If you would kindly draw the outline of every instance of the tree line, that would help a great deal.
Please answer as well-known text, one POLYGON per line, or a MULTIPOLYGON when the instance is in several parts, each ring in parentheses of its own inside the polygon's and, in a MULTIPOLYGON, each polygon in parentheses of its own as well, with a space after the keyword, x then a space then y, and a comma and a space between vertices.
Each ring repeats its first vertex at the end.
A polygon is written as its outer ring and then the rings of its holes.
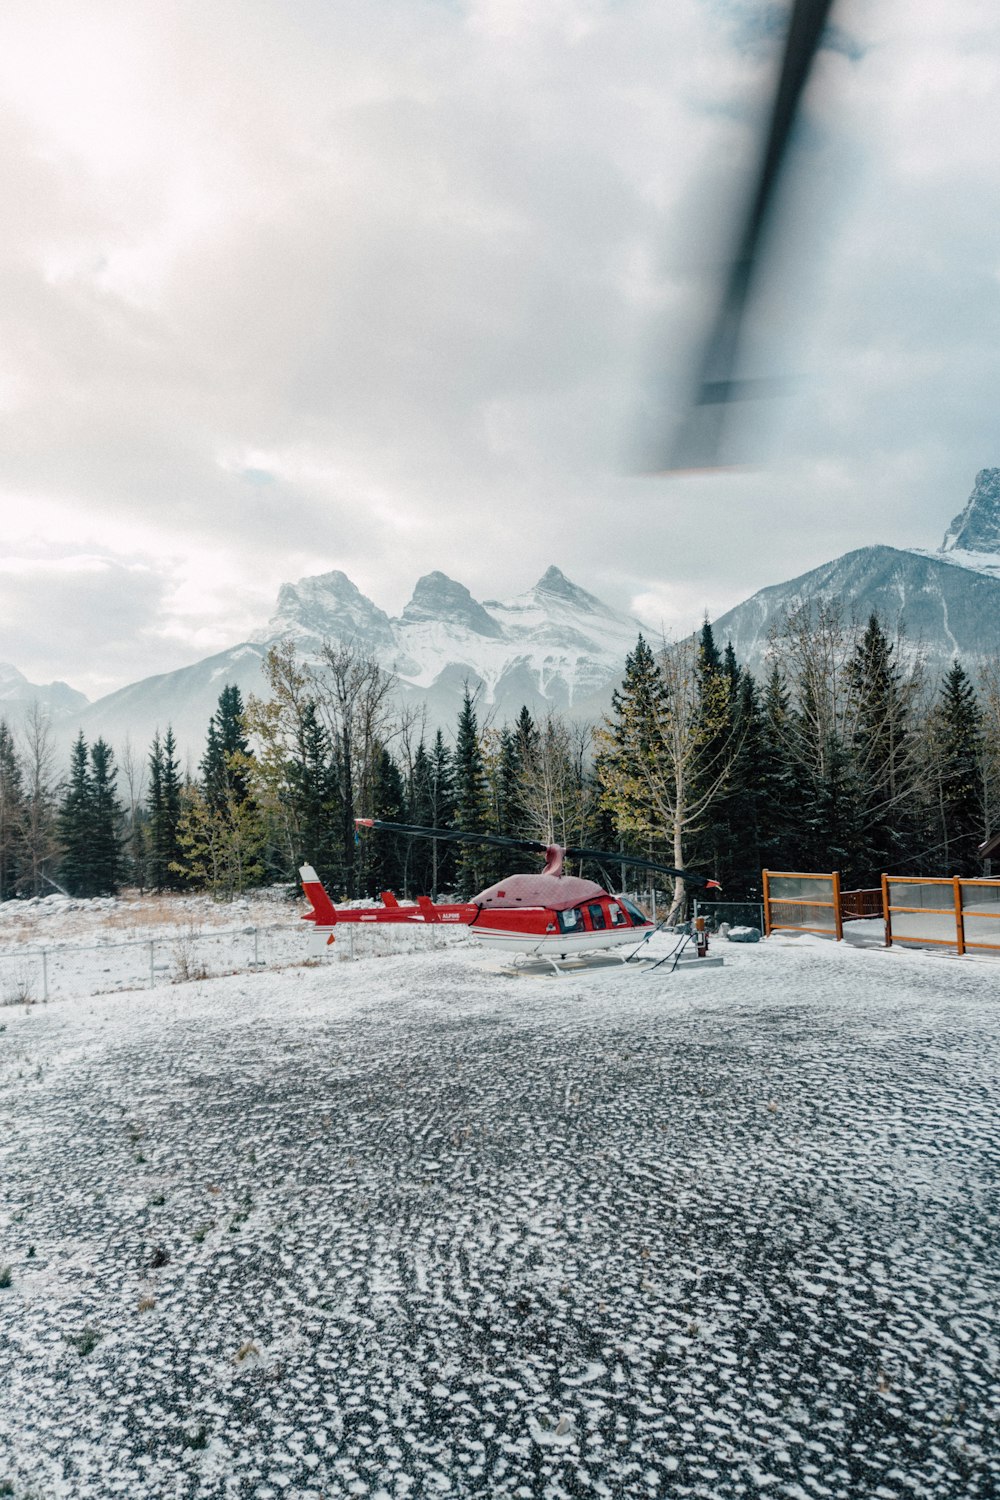
MULTIPOLYGON (((424 714, 399 704, 391 675, 355 645, 328 643, 314 662, 301 661, 291 640, 272 647, 265 660, 266 693, 245 703, 235 684, 223 687, 196 773, 184 774, 169 725, 141 757, 126 744, 119 759, 105 741, 76 738, 65 775, 57 777, 51 729, 41 709, 30 710, 18 735, 0 718, 0 900, 61 890, 76 896, 112 895, 125 885, 156 891, 204 889, 224 899, 261 884, 294 880, 300 863, 311 862, 337 898, 367 897, 389 888, 403 895, 473 894, 511 869, 511 858, 487 846, 355 834, 356 816, 638 853, 715 877, 734 900, 759 896, 762 869, 840 870, 845 886, 875 885, 881 873, 981 875, 977 849, 1000 819, 1000 662, 986 663, 974 684, 958 660, 934 683, 917 653, 873 616, 861 627, 831 603, 792 610, 771 637, 767 671, 759 681, 738 661, 731 645, 720 652, 708 621, 695 639, 656 647, 639 636, 605 720, 593 727, 552 712, 537 722, 525 706, 514 723, 494 725, 467 687, 453 736, 428 731, 424 714)), ((613 864, 584 872, 616 886, 623 878, 613 864)))

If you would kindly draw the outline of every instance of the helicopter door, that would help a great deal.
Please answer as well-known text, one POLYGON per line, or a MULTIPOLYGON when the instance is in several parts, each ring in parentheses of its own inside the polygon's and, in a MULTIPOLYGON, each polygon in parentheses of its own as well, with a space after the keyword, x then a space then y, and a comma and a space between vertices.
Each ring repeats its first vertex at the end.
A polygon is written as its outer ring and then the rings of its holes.
POLYGON ((588 906, 591 922, 591 926, 594 931, 602 930, 607 926, 604 910, 600 904, 595 903, 588 906))

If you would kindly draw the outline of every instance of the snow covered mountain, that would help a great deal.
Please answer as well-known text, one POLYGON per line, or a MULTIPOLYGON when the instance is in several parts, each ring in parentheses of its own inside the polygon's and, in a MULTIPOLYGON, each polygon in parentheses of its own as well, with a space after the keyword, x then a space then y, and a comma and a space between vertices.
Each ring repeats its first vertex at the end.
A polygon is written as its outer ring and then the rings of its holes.
POLYGON ((59 680, 46 685, 32 684, 19 670, 9 663, 0 662, 0 717, 20 715, 24 709, 36 703, 55 716, 82 709, 88 702, 86 696, 59 680))
POLYGON ((1000 468, 980 470, 966 508, 953 520, 937 552, 876 546, 855 550, 787 582, 765 588, 712 623, 719 644, 731 639, 738 658, 759 673, 765 663, 769 636, 785 612, 806 602, 839 599, 848 615, 863 621, 874 611, 892 627, 902 624, 909 644, 923 650, 932 671, 944 670, 956 654, 971 667, 979 657, 1000 651, 1000 468))
POLYGON ((964 509, 952 522, 937 553, 920 555, 934 555, 949 563, 1000 579, 1000 468, 983 469, 977 474, 973 490, 964 509))
MULTIPOLYGON (((399 618, 392 618, 339 570, 282 585, 271 620, 254 638, 180 670, 138 681, 91 704, 63 683, 35 689, 14 668, 0 667, 0 707, 43 694, 68 741, 81 727, 89 741, 102 734, 120 749, 126 738, 143 753, 157 730, 170 725, 193 770, 201 756, 208 722, 224 684, 237 683, 244 695, 266 691, 260 667, 269 644, 291 635, 306 657, 315 657, 324 640, 357 642, 396 674, 402 699, 427 708, 428 726, 453 730, 466 683, 479 690, 480 713, 501 722, 514 717, 524 703, 538 716, 553 708, 592 720, 605 711, 642 624, 618 613, 551 566, 532 588, 510 600, 476 600, 465 586, 437 571, 420 578, 399 618)), ((876 545, 853 551, 789 581, 765 588, 713 622, 718 642, 732 641, 738 657, 759 673, 765 663, 769 635, 785 611, 809 600, 840 599, 847 612, 864 621, 874 609, 891 627, 901 623, 911 644, 924 650, 933 671, 944 668, 956 653, 971 667, 979 656, 1000 651, 1000 469, 983 469, 963 511, 956 516, 935 553, 876 545)))
POLYGON ((479 690, 479 716, 492 715, 498 723, 515 716, 524 703, 537 715, 558 708, 588 719, 606 710, 612 688, 620 680, 625 658, 643 627, 639 622, 611 609, 552 566, 528 591, 509 600, 477 601, 465 586, 437 571, 420 578, 400 617, 392 618, 363 594, 343 572, 335 571, 282 585, 272 619, 255 639, 174 672, 144 679, 101 699, 66 721, 74 734, 81 726, 89 741, 101 734, 120 747, 126 735, 137 748, 147 746, 155 730, 172 724, 179 745, 197 762, 210 718, 224 684, 237 683, 244 695, 266 691, 260 667, 269 645, 290 635, 306 658, 315 657, 325 640, 357 642, 396 674, 402 699, 427 708, 429 726, 453 730, 466 682, 479 690))

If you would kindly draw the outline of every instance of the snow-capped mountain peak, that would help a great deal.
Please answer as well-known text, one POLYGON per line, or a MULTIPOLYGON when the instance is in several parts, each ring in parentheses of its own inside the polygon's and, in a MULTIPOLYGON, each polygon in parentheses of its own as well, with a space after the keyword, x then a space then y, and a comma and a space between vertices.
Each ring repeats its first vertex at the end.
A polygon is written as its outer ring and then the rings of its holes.
POLYGON ((962 512, 953 519, 939 548, 934 552, 923 549, 912 549, 917 555, 928 557, 1000 580, 1000 468, 985 468, 977 474, 972 492, 962 512))
MULTIPOLYGON (((539 718, 551 710, 566 710, 584 720, 601 717, 640 632, 648 633, 640 621, 614 610, 551 565, 531 587, 512 598, 477 601, 465 586, 436 570, 419 579, 401 616, 392 619, 338 569, 282 585, 270 624, 253 638, 194 665, 130 685, 81 711, 59 715, 74 730, 81 724, 87 735, 149 744, 155 729, 171 723, 179 742, 198 756, 223 683, 237 683, 244 694, 268 692, 260 667, 268 645, 290 634, 307 659, 317 660, 325 640, 350 642, 375 655, 395 677, 398 696, 410 706, 427 709, 427 727, 453 729, 466 687, 476 692, 478 710, 497 724, 514 719, 523 704, 539 718)), ((758 672, 767 666, 772 628, 790 608, 811 600, 836 598, 861 621, 874 611, 892 628, 901 623, 914 647, 935 668, 945 668, 956 654, 971 662, 1000 650, 1000 467, 979 472, 971 497, 935 552, 874 545, 852 551, 799 577, 765 588, 714 622, 718 643, 731 640, 740 660, 758 672)), ((13 668, 0 668, 0 707, 20 694, 23 678, 13 668)))
POLYGON ((275 612, 266 627, 254 639, 267 642, 289 635, 301 639, 320 641, 329 638, 362 640, 367 645, 390 645, 393 638, 389 616, 363 594, 346 574, 337 569, 329 572, 300 579, 297 584, 285 583, 280 588, 275 612))
POLYGON ((35 703, 59 713, 73 711, 83 708, 89 701, 84 694, 59 681, 43 685, 31 683, 24 674, 10 663, 0 662, 0 717, 4 705, 15 705, 21 709, 35 703))
POLYGON ((574 583, 555 565, 550 565, 531 591, 535 594, 562 601, 587 611, 603 611, 606 607, 596 597, 574 583))
POLYGON ((361 591, 343 571, 334 570, 281 585, 271 621, 251 639, 193 665, 127 686, 92 706, 80 719, 89 738, 99 733, 120 744, 127 733, 134 742, 149 743, 155 730, 171 723, 179 744, 197 757, 223 684, 237 684, 245 697, 269 691, 261 670, 268 646, 290 636, 306 661, 318 662, 324 641, 350 643, 377 658, 396 680, 396 695, 413 707, 426 707, 428 727, 453 730, 466 688, 476 692, 478 710, 498 723, 514 718, 525 703, 538 718, 555 709, 593 720, 603 713, 643 625, 616 612, 570 580, 557 567, 550 567, 531 589, 507 601, 478 601, 464 585, 437 570, 421 577, 400 616, 392 618, 361 591))
POLYGON ((434 621, 456 626, 488 638, 495 638, 502 634, 498 624, 465 586, 451 579, 439 571, 433 571, 417 580, 412 597, 404 609, 399 623, 404 625, 428 621, 434 621))
POLYGON ((1000 563, 1000 468, 986 468, 977 473, 973 490, 962 512, 953 519, 940 548, 941 553, 957 552, 990 555, 994 563, 1000 563))

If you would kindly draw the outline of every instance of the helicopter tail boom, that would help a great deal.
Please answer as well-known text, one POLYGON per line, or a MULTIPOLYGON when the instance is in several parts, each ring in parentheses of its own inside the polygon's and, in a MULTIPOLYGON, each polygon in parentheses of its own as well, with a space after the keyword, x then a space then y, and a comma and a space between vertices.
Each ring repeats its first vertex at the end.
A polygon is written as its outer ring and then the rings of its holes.
POLYGON ((334 927, 347 923, 444 924, 468 925, 475 921, 481 908, 470 902, 435 904, 426 897, 420 897, 416 905, 402 905, 391 891, 382 892, 382 905, 362 907, 335 908, 313 867, 307 865, 300 868, 300 876, 305 894, 311 905, 311 910, 302 915, 302 920, 314 923, 314 947, 319 951, 334 941, 334 927))

